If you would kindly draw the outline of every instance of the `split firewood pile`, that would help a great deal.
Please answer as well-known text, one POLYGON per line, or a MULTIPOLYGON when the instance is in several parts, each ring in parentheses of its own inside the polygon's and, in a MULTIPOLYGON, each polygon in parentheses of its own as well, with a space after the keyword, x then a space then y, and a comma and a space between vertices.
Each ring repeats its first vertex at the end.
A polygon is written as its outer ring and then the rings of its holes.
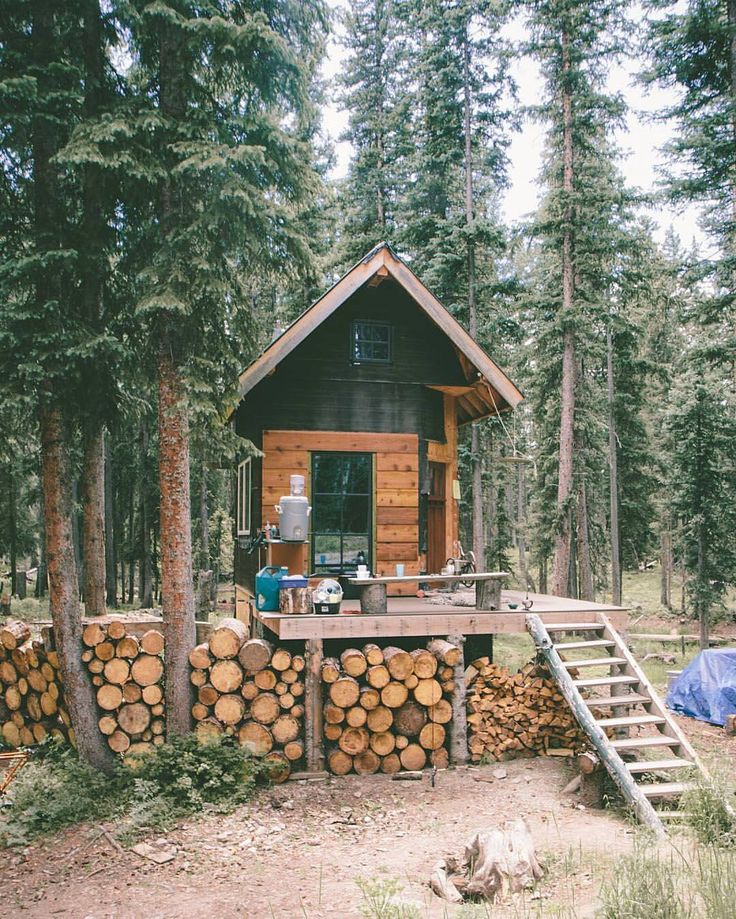
POLYGON ((452 696, 455 689, 455 665, 460 661, 460 650, 445 640, 432 640, 425 648, 409 652, 395 647, 381 648, 374 644, 367 644, 361 649, 347 649, 339 658, 325 658, 320 675, 325 688, 323 712, 323 733, 332 746, 327 755, 328 768, 333 774, 343 775, 353 771, 359 774, 396 773, 402 770, 421 770, 428 762, 441 769, 448 765, 447 728, 453 717, 452 696))
POLYGON ((490 663, 489 658, 483 657, 476 660, 466 669, 468 720, 469 731, 468 744, 471 760, 476 763, 484 759, 503 760, 522 756, 545 755, 572 756, 587 745, 586 738, 546 668, 534 662, 530 662, 513 674, 505 667, 490 663))
POLYGON ((112 750, 127 757, 143 754, 165 741, 164 664, 162 657, 164 649, 164 635, 154 628, 146 632, 139 638, 126 632, 126 623, 120 620, 113 620, 108 623, 90 622, 84 628, 82 634, 83 650, 82 659, 91 675, 100 714, 98 725, 112 750))
POLYGON ((64 705, 58 658, 56 651, 46 651, 42 642, 31 640, 31 631, 26 623, 16 620, 7 620, 0 630, 0 728, 5 745, 15 748, 39 743, 50 735, 75 741, 69 715, 64 705))
POLYGON ((192 708, 192 715, 197 722, 196 733, 202 739, 222 734, 233 735, 256 756, 263 757, 270 765, 271 780, 276 782, 285 781, 304 755, 303 725, 304 721, 304 684, 305 657, 260 639, 248 639, 245 625, 237 619, 225 619, 211 632, 208 642, 196 646, 188 656, 192 669, 190 679, 196 689, 197 699, 192 708))

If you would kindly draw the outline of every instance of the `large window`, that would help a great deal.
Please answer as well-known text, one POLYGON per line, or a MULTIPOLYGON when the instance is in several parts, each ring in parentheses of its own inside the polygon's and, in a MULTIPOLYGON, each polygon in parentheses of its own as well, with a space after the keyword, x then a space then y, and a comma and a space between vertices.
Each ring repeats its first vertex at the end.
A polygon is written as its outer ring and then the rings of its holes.
POLYGON ((238 464, 237 477, 236 511, 237 515, 237 535, 242 536, 251 535, 251 494, 252 470, 251 457, 238 464))
POLYGON ((393 360, 393 343, 392 328, 390 324, 386 323, 367 321, 355 321, 352 325, 352 360, 356 363, 368 362, 389 363, 393 360))
POLYGON ((339 574, 354 570, 359 563, 371 564, 372 524, 372 453, 328 453, 312 453, 312 538, 313 570, 320 574, 339 574))

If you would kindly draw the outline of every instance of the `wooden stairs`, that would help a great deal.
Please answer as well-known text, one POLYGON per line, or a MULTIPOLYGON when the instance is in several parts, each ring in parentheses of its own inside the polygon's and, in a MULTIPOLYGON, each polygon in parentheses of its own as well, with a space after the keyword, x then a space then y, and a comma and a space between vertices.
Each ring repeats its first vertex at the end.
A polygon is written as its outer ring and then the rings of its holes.
POLYGON ((639 820, 662 836, 665 832, 662 820, 681 815, 673 807, 691 786, 695 770, 705 771, 696 752, 661 701, 623 639, 604 614, 598 614, 596 623, 545 624, 539 615, 529 613, 526 618, 527 629, 581 726, 588 736, 602 763, 639 820), (660 811, 654 805, 661 802, 669 806, 669 811, 660 811))

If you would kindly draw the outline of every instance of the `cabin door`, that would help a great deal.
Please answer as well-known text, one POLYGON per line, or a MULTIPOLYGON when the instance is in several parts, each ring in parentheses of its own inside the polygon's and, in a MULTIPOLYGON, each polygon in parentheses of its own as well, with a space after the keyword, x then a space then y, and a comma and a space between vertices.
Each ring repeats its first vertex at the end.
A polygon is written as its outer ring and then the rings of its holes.
POLYGON ((430 488, 428 500, 427 566, 429 574, 439 574, 447 559, 446 534, 446 467, 444 463, 429 462, 430 488))

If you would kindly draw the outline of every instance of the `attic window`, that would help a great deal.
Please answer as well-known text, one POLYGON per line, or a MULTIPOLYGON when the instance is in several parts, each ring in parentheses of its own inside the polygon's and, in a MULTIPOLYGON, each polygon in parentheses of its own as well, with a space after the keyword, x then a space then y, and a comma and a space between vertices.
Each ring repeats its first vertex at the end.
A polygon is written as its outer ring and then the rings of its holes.
POLYGON ((354 321, 352 327, 352 360, 356 363, 368 362, 381 363, 390 363, 393 358, 392 352, 393 338, 391 324, 369 321, 354 321))

